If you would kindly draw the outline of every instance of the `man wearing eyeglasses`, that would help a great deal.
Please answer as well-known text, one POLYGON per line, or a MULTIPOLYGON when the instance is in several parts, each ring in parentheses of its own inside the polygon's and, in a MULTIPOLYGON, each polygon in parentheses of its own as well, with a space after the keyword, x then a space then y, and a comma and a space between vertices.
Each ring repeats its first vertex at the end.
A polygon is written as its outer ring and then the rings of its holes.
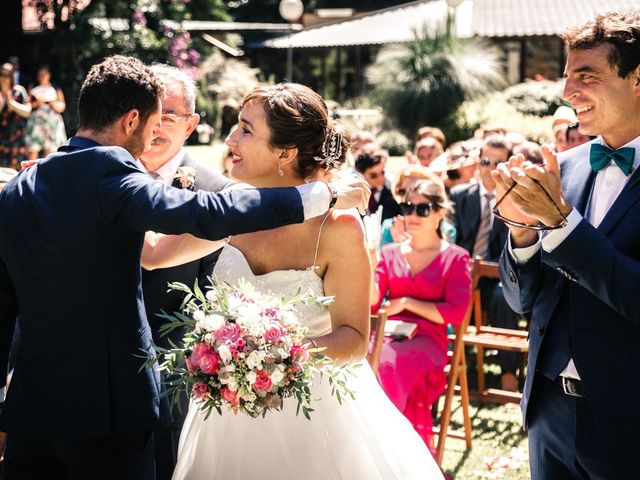
POLYGON ((636 381, 640 364, 640 68, 640 11, 626 13, 608 12, 583 25, 566 31, 563 37, 567 53, 564 97, 576 111, 582 133, 600 137, 557 156, 544 148, 545 168, 514 158, 493 173, 497 183, 499 215, 510 225, 509 250, 501 257, 501 276, 508 301, 518 312, 532 312, 529 351, 529 368, 521 406, 529 440, 532 479, 638 478, 637 438, 640 431, 640 382, 636 381))
MULTIPOLYGON (((511 153, 511 142, 503 135, 492 135, 483 141, 480 152, 479 176, 481 180, 477 183, 465 185, 452 189, 451 198, 455 206, 452 220, 456 230, 456 243, 469 251, 471 256, 497 262, 504 247, 508 230, 502 222, 495 220, 491 210, 496 203, 495 192, 496 183, 491 176, 491 171, 499 164, 507 161, 511 153)), ((491 279, 483 279, 481 284, 482 304, 488 307, 490 321, 493 326, 512 329, 518 329, 518 317, 506 302, 499 282, 491 279)), ((518 353, 500 350, 497 359, 501 369, 501 389, 511 391, 519 391, 518 379, 515 374, 518 364, 518 353)))
MULTIPOLYGON (((149 68, 159 78, 166 90, 162 103, 161 124, 151 145, 151 149, 140 156, 139 165, 156 179, 174 187, 217 192, 232 184, 231 180, 208 167, 192 159, 183 147, 184 143, 199 123, 199 115, 195 112, 196 90, 194 82, 186 73, 168 65, 154 65, 149 68)), ((166 293, 168 282, 180 282, 191 286, 196 278, 203 289, 208 283, 207 276, 211 274, 219 253, 218 251, 199 260, 171 268, 142 271, 142 282, 146 312, 155 344, 170 349, 170 340, 175 344, 181 341, 184 332, 179 328, 164 337, 158 332, 164 321, 156 315, 162 312, 179 311, 184 296, 177 292, 166 293)), ((166 418, 162 427, 155 429, 152 442, 147 443, 154 452, 155 462, 148 460, 147 467, 151 471, 148 476, 157 480, 170 480, 175 466, 179 436, 188 408, 188 399, 183 395, 181 413, 176 407, 169 411, 167 398, 166 418)))
POLYGON ((393 218, 400 213, 398 204, 394 198, 390 188, 385 185, 385 165, 388 158, 388 152, 376 146, 370 146, 363 149, 356 159, 355 164, 355 169, 364 176, 371 189, 368 208, 370 214, 375 213, 380 206, 383 208, 381 220, 393 218))

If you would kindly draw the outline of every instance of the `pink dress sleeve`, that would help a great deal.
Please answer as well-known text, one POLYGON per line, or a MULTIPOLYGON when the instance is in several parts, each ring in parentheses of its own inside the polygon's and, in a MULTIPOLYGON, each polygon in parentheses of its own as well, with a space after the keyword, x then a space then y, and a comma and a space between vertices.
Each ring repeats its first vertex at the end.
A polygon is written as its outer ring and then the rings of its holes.
POLYGON ((436 307, 446 322, 455 325, 459 325, 463 319, 471 297, 471 279, 469 265, 469 255, 465 252, 462 254, 458 254, 453 257, 452 262, 446 276, 445 301, 435 303, 436 307))
POLYGON ((379 297, 376 302, 376 303, 371 306, 371 311, 376 312, 380 307, 381 302, 385 297, 387 293, 389 284, 389 272, 384 258, 381 258, 381 260, 376 267, 374 279, 378 285, 379 291, 379 297))

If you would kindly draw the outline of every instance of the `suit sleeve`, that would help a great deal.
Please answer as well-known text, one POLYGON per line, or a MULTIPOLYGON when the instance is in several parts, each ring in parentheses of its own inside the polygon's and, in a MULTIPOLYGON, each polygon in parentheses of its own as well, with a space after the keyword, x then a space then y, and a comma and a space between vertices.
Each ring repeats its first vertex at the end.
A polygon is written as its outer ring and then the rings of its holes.
POLYGON ((5 387, 8 370, 8 359, 12 342, 18 310, 18 303, 16 293, 4 262, 0 258, 0 387, 5 387))
POLYGON ((295 188, 256 189, 235 190, 217 193, 172 188, 155 181, 136 167, 125 150, 118 148, 112 148, 104 151, 98 183, 98 199, 102 213, 108 222, 139 231, 154 231, 169 234, 190 233, 201 238, 216 240, 232 235, 274 228, 304 221, 304 212, 301 196, 295 188))
POLYGON ((571 273, 573 281, 590 292, 601 301, 617 312, 631 323, 634 328, 640 328, 640 262, 618 251, 607 237, 600 232, 587 221, 583 219, 565 240, 551 252, 542 254, 542 262, 553 268, 558 268, 571 273))
POLYGON ((541 261, 541 254, 539 249, 525 264, 518 264, 509 252, 509 248, 505 246, 499 260, 500 278, 504 296, 511 309, 520 314, 526 314, 531 312, 537 296, 542 286, 543 274, 543 267, 541 261))

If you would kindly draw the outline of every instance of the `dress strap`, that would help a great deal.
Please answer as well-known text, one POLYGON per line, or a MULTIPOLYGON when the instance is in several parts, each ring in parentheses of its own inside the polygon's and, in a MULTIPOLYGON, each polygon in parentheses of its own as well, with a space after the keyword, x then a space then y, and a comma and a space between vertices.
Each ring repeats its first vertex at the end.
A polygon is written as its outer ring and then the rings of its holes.
POLYGON ((331 214, 331 209, 326 215, 321 224, 320 227, 318 234, 315 250, 313 262, 312 264, 309 268, 309 270, 315 270, 319 268, 317 264, 317 258, 322 230, 324 226, 325 223, 331 214))

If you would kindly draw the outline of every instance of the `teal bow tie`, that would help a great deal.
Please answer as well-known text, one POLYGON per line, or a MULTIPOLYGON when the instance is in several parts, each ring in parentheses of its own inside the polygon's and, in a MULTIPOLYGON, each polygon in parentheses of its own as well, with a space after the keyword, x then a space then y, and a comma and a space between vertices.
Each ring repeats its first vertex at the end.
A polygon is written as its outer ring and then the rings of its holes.
POLYGON ((623 173, 628 176, 631 170, 635 156, 635 149, 633 148, 627 147, 614 150, 600 144, 592 144, 590 151, 590 163, 594 172, 598 172, 604 168, 613 160, 623 173))

